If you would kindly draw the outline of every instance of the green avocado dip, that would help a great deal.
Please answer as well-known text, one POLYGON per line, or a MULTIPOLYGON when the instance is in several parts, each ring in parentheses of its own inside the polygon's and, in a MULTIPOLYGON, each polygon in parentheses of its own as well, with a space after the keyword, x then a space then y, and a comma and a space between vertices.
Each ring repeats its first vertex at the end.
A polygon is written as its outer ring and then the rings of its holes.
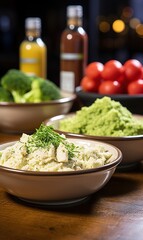
POLYGON ((106 96, 100 99, 96 99, 94 103, 88 107, 84 106, 80 110, 76 111, 74 115, 70 117, 60 120, 59 126, 59 130, 65 131, 73 133, 90 135, 103 136, 128 136, 139 135, 143 134, 143 121, 136 119, 135 118, 132 114, 126 107, 122 106, 120 102, 113 100, 112 101, 110 97, 106 96))

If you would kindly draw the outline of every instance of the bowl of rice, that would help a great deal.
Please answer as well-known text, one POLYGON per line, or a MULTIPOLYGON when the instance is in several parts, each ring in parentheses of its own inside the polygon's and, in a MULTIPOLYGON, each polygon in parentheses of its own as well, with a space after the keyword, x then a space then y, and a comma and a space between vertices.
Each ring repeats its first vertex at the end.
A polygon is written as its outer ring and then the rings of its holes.
POLYGON ((62 205, 74 203, 78 203, 86 199, 94 193, 105 186, 112 176, 115 171, 117 166, 122 160, 122 154, 120 150, 113 145, 102 142, 84 138, 79 140, 77 137, 66 137, 65 135, 57 133, 51 126, 46 126, 42 125, 31 135, 23 133, 21 137, 18 141, 5 143, 0 146, 0 186, 7 192, 23 201, 30 203, 44 205, 62 205))

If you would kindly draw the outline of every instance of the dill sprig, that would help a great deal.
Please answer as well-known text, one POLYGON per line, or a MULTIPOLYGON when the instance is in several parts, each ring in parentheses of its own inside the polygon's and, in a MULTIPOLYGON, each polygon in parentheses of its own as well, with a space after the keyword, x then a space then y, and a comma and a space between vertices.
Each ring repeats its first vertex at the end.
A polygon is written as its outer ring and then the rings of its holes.
POLYGON ((39 148, 43 148, 49 146, 51 144, 52 144, 57 148, 59 146, 60 142, 63 142, 65 140, 64 137, 63 137, 59 134, 55 132, 53 126, 46 126, 43 124, 41 124, 39 128, 35 130, 37 131, 31 135, 28 141, 28 148, 34 147, 39 148))
POLYGON ((53 144, 56 149, 58 147, 60 143, 64 144, 66 148, 68 151, 68 156, 70 160, 74 155, 74 151, 75 152, 77 147, 72 143, 67 142, 65 137, 60 135, 59 133, 55 132, 53 126, 47 126, 42 123, 38 129, 36 129, 36 132, 31 135, 29 139, 27 145, 26 143, 27 149, 27 151, 30 152, 34 149, 32 148, 44 148, 50 146, 50 144, 53 144))

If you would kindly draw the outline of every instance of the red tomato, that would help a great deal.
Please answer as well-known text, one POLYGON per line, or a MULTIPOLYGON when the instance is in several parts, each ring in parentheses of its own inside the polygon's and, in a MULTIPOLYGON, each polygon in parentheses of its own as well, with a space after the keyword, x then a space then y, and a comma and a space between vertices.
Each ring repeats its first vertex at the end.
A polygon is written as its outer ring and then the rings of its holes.
POLYGON ((136 59, 131 59, 127 60, 124 64, 124 69, 125 79, 129 82, 136 81, 134 80, 141 79, 142 75, 142 66, 141 62, 136 59))
POLYGON ((85 69, 85 75, 90 78, 97 80, 101 79, 101 74, 103 70, 104 66, 101 62, 93 62, 89 64, 88 64, 85 69))
POLYGON ((141 79, 143 79, 143 65, 142 68, 142 74, 141 79))
POLYGON ((124 65, 121 69, 121 76, 116 80, 121 84, 123 91, 123 93, 127 93, 127 87, 128 83, 125 77, 124 69, 124 65))
POLYGON ((134 94, 143 94, 143 79, 139 79, 135 81, 133 81, 130 83, 129 83, 127 88, 128 94, 131 94, 129 95, 134 94))
POLYGON ((86 76, 84 76, 81 81, 80 84, 80 85, 84 91, 91 92, 98 92, 98 89, 100 84, 100 80, 95 80, 86 76))
POLYGON ((123 65, 122 68, 120 70, 120 75, 117 80, 119 82, 122 84, 125 82, 125 72, 124 74, 125 70, 123 65))
POLYGON ((119 94, 123 93, 123 90, 121 84, 117 81, 103 81, 100 85, 99 87, 99 91, 97 91, 101 94, 119 94))
POLYGON ((109 61, 105 63, 104 68, 102 72, 102 78, 105 80, 109 80, 113 81, 117 80, 122 77, 123 71, 122 69, 123 65, 117 60, 109 60, 109 61))

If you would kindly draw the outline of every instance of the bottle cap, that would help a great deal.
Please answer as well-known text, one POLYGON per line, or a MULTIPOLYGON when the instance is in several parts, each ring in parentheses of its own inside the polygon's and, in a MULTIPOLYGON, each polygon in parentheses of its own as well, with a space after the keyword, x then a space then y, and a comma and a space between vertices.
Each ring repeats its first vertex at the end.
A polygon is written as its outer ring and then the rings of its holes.
POLYGON ((70 17, 82 17, 83 13, 83 10, 81 5, 69 5, 67 8, 67 16, 70 17))
POLYGON ((30 18, 26 18, 25 23, 25 27, 29 29, 40 29, 41 27, 41 19, 37 17, 36 18, 28 17, 30 18))

